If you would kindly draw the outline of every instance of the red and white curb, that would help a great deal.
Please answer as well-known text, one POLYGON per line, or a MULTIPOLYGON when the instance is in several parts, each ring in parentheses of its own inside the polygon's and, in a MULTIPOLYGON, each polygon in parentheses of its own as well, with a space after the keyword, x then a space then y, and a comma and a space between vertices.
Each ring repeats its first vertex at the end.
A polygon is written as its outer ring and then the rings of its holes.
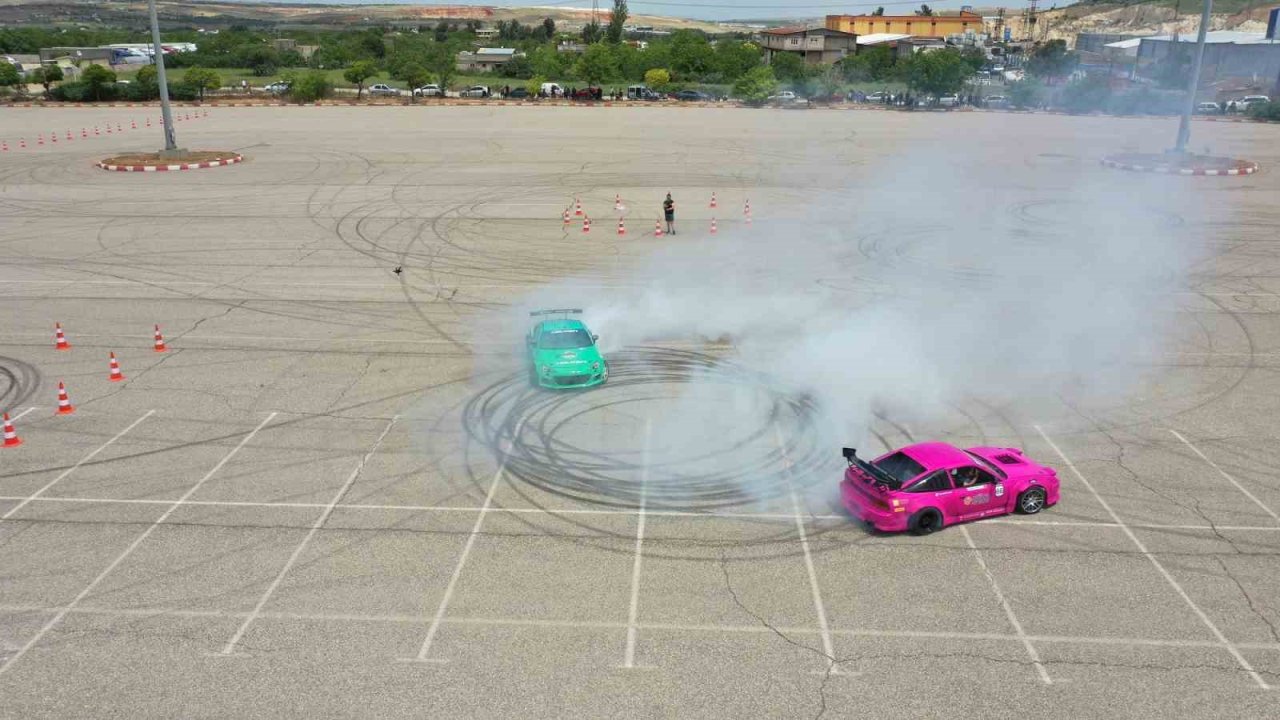
POLYGON ((1190 176, 1231 176, 1252 174, 1258 170, 1258 163, 1253 163, 1242 167, 1226 169, 1212 169, 1199 167, 1195 168, 1177 168, 1166 166, 1147 166, 1120 162, 1103 158, 1100 163, 1104 166, 1122 170, 1138 172, 1149 172, 1190 176))
POLYGON ((103 162, 97 163, 98 167, 108 171, 129 172, 155 172, 188 170, 215 167, 234 164, 243 161, 243 157, 238 154, 232 157, 196 163, 192 163, 161 165, 124 165, 108 164, 103 162))

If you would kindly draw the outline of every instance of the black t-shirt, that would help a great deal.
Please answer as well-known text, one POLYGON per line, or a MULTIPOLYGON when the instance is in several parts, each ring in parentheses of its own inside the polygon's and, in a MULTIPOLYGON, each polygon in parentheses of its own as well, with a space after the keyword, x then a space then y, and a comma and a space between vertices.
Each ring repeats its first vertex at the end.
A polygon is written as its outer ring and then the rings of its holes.
POLYGON ((668 199, 664 201, 663 206, 664 212, 667 217, 673 217, 674 213, 674 203, 672 199, 668 199))

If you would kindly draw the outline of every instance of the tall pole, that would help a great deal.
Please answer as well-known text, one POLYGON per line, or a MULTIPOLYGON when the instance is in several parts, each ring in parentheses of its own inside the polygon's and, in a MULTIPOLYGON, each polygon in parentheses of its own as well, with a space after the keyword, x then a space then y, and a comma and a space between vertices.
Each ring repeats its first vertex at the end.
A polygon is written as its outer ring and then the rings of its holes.
POLYGON ((151 32, 153 41, 153 59, 156 67, 162 111, 163 129, 165 137, 165 152, 172 153, 177 152, 176 138, 170 105, 156 5, 155 0, 148 0, 151 32))
POLYGON ((1188 85, 1186 102, 1180 121, 1174 153, 1185 153, 1190 134, 1190 121, 1196 105, 1196 96, 1199 84, 1201 69, 1212 5, 1212 0, 1204 0, 1201 19, 1191 74, 1188 85))

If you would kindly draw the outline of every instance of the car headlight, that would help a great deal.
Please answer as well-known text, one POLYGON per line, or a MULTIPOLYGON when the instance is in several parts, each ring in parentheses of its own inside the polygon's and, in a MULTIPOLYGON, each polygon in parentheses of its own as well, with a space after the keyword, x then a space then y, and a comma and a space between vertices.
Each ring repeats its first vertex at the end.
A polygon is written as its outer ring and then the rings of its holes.
POLYGON ((544 364, 541 369, 543 374, 546 375, 550 373, 550 366, 544 364))
POLYGON ((595 362, 591 365, 591 369, 594 371, 598 371, 600 368, 600 364, 599 362, 595 362))

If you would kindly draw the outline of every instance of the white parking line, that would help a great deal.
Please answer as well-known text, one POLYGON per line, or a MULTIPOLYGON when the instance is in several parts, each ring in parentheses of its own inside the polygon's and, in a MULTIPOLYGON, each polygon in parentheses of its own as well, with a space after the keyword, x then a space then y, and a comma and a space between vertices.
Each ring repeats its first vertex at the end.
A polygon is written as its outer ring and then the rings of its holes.
POLYGON ((77 469, 114 443, 147 418, 154 414, 155 410, 148 410, 145 414, 136 420, 109 440, 82 458, 72 466, 66 469, 53 480, 17 504, 3 515, 0 520, 9 518, 32 501, 37 499, 50 489, 77 469))
POLYGON ((791 464, 786 451, 779 426, 774 422, 775 440, 783 459, 794 518, 811 589, 811 593, 822 641, 824 653, 829 661, 828 670, 831 675, 843 674, 835 654, 834 646, 811 552, 807 533, 804 523, 799 500, 793 485, 791 475, 791 464))
MULTIPOLYGON (((494 475, 484 501, 454 569, 433 619, 418 653, 411 661, 420 662, 446 662, 448 660, 428 657, 432 644, 442 622, 463 569, 488 512, 503 476, 512 448, 508 447, 494 475)), ((525 419, 521 418, 514 428, 511 442, 518 441, 525 419)))
POLYGON ((31 412, 39 408, 32 406, 34 407, 29 407, 21 412, 15 415, 11 416, 11 420, 15 422, 31 412))
MULTIPOLYGON (((128 557, 161 524, 182 504, 182 500, 192 495, 247 443, 256 433, 278 414, 273 412, 226 455, 204 476, 187 491, 182 498, 175 502, 104 569, 69 603, 58 611, 32 638, 0 666, 0 676, 6 671, 35 645, 128 557)), ((134 423, 135 425, 154 411, 150 412, 134 423)))
POLYGON ((1280 516, 1234 478, 1208 457, 1176 430, 1169 428, 1170 432, 1243 494, 1265 512, 1274 520, 1280 523, 1280 516))
POLYGON ((367 454, 362 457, 345 482, 317 519, 263 594, 248 617, 244 621, 219 654, 221 657, 234 655, 236 646, 260 613, 286 575, 291 569, 316 533, 325 523, 331 515, 337 504, 345 495, 356 480, 370 458, 374 455, 397 420, 398 415, 391 419, 367 454))
POLYGON ((645 522, 645 514, 651 455, 652 427, 651 419, 646 418, 641 473, 641 494, 637 520, 637 530, 631 586, 626 642, 623 668, 633 669, 637 634, 638 604, 642 565, 645 522))
POLYGON ((1135 546, 1152 564, 1167 582, 1210 631, 1218 641, 1235 659, 1239 665, 1255 682, 1261 689, 1271 689, 1268 684, 1228 639, 1217 626, 1191 598, 1176 580, 1129 527, 1123 522, 1119 516, 1057 445, 1051 440, 1040 426, 1034 425, 1035 429, 1102 506, 1135 546))
POLYGON ((984 557, 974 542, 966 525, 960 525, 959 528, 969 547, 973 552, 980 567, 987 578, 995 594, 1018 638, 1022 639, 1026 651, 1037 671, 1041 680, 1045 684, 1052 684, 1053 682, 1033 645, 1026 634, 1007 599, 985 561, 984 557))

